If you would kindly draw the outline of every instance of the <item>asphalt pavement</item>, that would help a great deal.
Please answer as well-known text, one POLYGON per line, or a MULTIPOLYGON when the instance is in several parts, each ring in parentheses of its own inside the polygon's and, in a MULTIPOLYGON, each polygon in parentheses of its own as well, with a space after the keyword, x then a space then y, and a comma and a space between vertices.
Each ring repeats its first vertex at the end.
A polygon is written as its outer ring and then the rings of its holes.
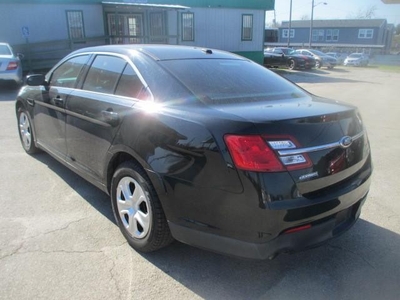
POLYGON ((155 253, 143 255, 131 249, 115 225, 108 196, 64 167, 45 153, 32 156, 25 154, 19 142, 13 102, 18 92, 0 87, 0 299, 204 299, 395 299, 399 299, 400 291, 400 171, 399 95, 400 73, 383 72, 373 68, 350 68, 340 67, 332 70, 323 69, 307 72, 283 70, 278 72, 313 93, 357 105, 367 126, 373 156, 374 172, 371 190, 360 219, 349 232, 321 247, 292 255, 283 254, 273 260, 255 261, 228 257, 191 247, 177 242, 155 253))

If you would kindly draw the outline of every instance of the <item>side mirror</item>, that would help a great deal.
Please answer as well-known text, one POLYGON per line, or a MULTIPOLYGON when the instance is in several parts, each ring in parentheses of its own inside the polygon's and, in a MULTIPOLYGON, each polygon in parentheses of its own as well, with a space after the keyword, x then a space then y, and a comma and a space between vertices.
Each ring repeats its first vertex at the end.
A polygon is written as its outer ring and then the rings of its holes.
POLYGON ((283 59, 285 56, 285 54, 283 52, 281 56, 282 56, 283 59))
POLYGON ((26 78, 26 84, 30 86, 38 86, 43 85, 47 86, 48 84, 45 79, 45 76, 41 74, 35 74, 31 75, 28 75, 26 78))
POLYGON ((22 60, 24 57, 25 56, 21 53, 17 53, 16 56, 20 59, 22 60))

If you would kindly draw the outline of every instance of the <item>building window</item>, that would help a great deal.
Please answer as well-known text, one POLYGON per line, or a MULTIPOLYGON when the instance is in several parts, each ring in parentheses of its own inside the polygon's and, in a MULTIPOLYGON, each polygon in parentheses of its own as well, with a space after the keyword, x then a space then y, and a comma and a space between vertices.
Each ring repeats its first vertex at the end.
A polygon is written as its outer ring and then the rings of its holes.
POLYGON ((326 32, 326 41, 329 42, 336 42, 338 41, 339 33, 339 29, 327 29, 326 32))
POLYGON ((150 13, 150 34, 151 38, 150 39, 151 43, 167 43, 167 40, 165 36, 165 23, 164 14, 160 12, 153 12, 155 13, 150 13))
POLYGON ((245 41, 250 41, 252 40, 253 28, 253 15, 244 14, 243 16, 242 14, 242 40, 245 41))
POLYGON ((69 35, 70 39, 81 39, 85 37, 84 30, 83 16, 83 12, 81 11, 67 11, 67 22, 69 31, 69 35))
POLYGON ((320 29, 314 29, 312 32, 312 41, 324 41, 324 30, 320 29))
POLYGON ((373 31, 374 33, 373 29, 359 29, 358 38, 363 39, 372 39, 373 37, 373 31))
POLYGON ((182 41, 194 41, 194 14, 192 13, 182 13, 181 17, 182 33, 182 41))
MULTIPOLYGON (((288 38, 289 29, 283 29, 282 34, 282 38, 288 38)), ((295 31, 294 29, 290 29, 290 38, 294 38, 295 36, 295 31)))

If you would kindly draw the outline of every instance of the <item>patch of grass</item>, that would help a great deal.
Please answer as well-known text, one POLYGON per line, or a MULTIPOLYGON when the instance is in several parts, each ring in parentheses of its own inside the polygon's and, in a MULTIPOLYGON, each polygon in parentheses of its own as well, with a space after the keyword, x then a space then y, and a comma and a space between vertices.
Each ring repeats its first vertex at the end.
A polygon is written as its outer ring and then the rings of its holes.
POLYGON ((389 72, 400 73, 400 66, 388 65, 372 65, 369 67, 377 68, 379 70, 389 72))

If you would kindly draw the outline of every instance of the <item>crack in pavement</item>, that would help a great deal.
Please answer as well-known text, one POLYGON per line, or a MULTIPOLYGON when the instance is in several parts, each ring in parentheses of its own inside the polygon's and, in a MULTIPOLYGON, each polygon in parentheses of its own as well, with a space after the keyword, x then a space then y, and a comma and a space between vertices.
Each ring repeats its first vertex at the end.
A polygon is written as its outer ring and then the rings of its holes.
POLYGON ((358 253, 345 248, 339 247, 341 246, 336 246, 328 243, 327 246, 332 248, 334 249, 338 249, 342 251, 350 253, 358 257, 367 264, 373 269, 375 269, 375 267, 366 259, 358 253))
POLYGON ((12 256, 16 254, 30 252, 28 251, 24 252, 20 252, 20 251, 24 246, 27 241, 35 239, 39 237, 45 236, 52 233, 59 231, 62 231, 68 229, 71 225, 82 221, 83 220, 88 219, 88 217, 87 217, 69 222, 68 224, 63 227, 46 232, 42 233, 32 236, 22 238, 22 241, 18 248, 13 251, 10 254, 0 257, 0 260, 12 256))

